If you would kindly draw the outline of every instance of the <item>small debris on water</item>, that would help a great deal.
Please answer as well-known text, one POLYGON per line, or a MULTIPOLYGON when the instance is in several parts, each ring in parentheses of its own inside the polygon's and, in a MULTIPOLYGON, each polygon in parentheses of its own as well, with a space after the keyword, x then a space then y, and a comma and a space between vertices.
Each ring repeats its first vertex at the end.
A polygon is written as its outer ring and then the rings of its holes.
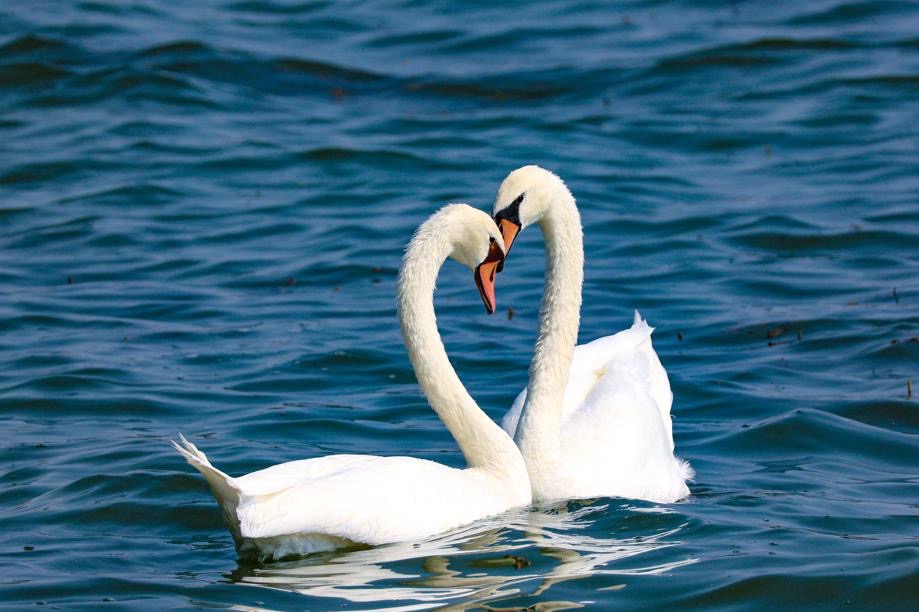
POLYGON ((346 91, 342 88, 337 86, 330 89, 330 94, 337 100, 343 100, 346 95, 346 91))
POLYGON ((683 340, 683 336, 682 332, 677 332, 677 334, 676 335, 678 340, 681 341, 683 340))
POLYGON ((907 379, 907 398, 911 400, 912 394, 912 390, 911 379, 907 379))
POLYGON ((781 327, 778 327, 767 330, 767 338, 772 339, 777 337, 781 335, 785 332, 785 329, 781 327))
POLYGON ((72 275, 67 275, 67 283, 68 285, 72 285, 73 283, 73 279, 72 275))
POLYGON ((800 330, 796 330, 796 336, 798 341, 804 340, 803 339, 803 334, 801 330, 799 329, 800 330))
POLYGON ((515 311, 513 307, 508 307, 507 316, 508 320, 512 320, 515 314, 515 311))
POLYGON ((30 545, 25 545, 27 546, 23 546, 23 550, 26 551, 33 551, 34 549, 34 547, 30 545))
POLYGON ((504 555, 504 559, 511 561, 515 569, 521 569, 530 565, 533 563, 524 557, 519 557, 516 555, 504 555))
POLYGON ((892 292, 893 297, 896 303, 899 304, 900 301, 899 298, 896 288, 894 288, 892 292))

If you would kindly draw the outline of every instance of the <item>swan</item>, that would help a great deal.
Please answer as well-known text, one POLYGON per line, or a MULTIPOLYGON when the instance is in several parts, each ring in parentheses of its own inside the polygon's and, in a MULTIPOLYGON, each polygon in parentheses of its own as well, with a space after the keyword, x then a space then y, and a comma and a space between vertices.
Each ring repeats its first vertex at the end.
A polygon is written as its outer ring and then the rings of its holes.
POLYGON ((481 410, 460 381, 449 360, 437 329, 433 300, 436 277, 448 256, 471 268, 488 312, 495 312, 494 271, 504 256, 504 242, 490 215, 460 203, 441 208, 420 226, 406 249, 397 284, 398 311, 403 337, 419 384, 428 401, 459 445, 468 466, 462 470, 418 458, 359 455, 334 455, 279 464, 239 477, 231 477, 211 465, 206 456, 182 435, 175 447, 206 479, 241 555, 275 559, 361 544, 374 545, 422 539, 531 502, 531 491, 526 466, 513 440, 481 410))
POLYGON ((525 166, 510 173, 498 189, 493 212, 509 252, 519 232, 535 222, 540 225, 546 245, 546 272, 537 339, 527 387, 519 394, 501 425, 515 439, 528 468, 535 501, 614 496, 671 504, 688 495, 693 472, 688 463, 675 457, 670 413, 672 395, 667 375, 651 344, 652 329, 636 312, 632 328, 576 347, 582 291, 584 253, 581 222, 574 198, 560 177, 538 166, 525 166))

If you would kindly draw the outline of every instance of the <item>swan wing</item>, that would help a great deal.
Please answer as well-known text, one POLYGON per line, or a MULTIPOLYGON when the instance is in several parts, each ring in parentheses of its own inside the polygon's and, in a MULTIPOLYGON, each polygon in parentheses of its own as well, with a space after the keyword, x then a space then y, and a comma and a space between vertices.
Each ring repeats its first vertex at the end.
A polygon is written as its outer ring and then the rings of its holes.
POLYGON ((566 395, 562 423, 573 418, 585 407, 586 400, 593 394, 596 400, 604 396, 598 390, 615 388, 615 380, 622 384, 628 382, 636 393, 646 394, 652 402, 646 403, 643 398, 636 400, 636 405, 640 405, 649 410, 656 410, 665 427, 671 450, 673 450, 671 413, 672 393, 667 373, 653 347, 651 337, 653 330, 636 310, 633 324, 630 328, 613 335, 600 338, 578 347, 572 365, 573 379, 577 382, 573 388, 570 383, 566 395), (612 380, 598 388, 599 383, 612 374, 612 380))
POLYGON ((648 374, 651 365, 642 350, 612 358, 605 364, 604 371, 577 409, 562 424, 561 445, 567 472, 577 484, 576 490, 587 496, 610 495, 669 503, 689 494, 685 482, 691 475, 688 465, 674 457, 669 411, 664 415, 652 390, 648 374))
POLYGON ((510 506, 499 483, 476 471, 455 469, 430 461, 415 458, 337 455, 276 465, 237 479, 241 494, 237 513, 243 538, 259 539, 300 534, 322 534, 367 544, 374 544, 423 538, 502 511, 510 506))
MULTIPOLYGON (((563 428, 566 422, 576 417, 583 408, 587 398, 610 372, 620 370, 611 370, 611 364, 633 363, 635 367, 629 369, 646 390, 665 425, 672 449, 672 426, 670 418, 672 395, 668 377, 651 343, 652 329, 636 310, 632 328, 575 347, 566 390, 562 416, 563 428)), ((524 387, 501 422, 503 429, 513 436, 516 430, 528 391, 524 387)))

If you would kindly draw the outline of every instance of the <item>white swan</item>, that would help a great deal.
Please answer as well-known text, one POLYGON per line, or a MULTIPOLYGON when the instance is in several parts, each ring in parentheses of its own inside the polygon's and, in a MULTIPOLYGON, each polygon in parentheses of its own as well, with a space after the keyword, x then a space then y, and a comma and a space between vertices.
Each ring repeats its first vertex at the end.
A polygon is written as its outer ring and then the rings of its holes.
POLYGON ((540 314, 539 329, 527 389, 521 392, 501 424, 514 437, 528 466, 535 501, 583 497, 614 496, 668 503, 690 494, 686 483, 694 474, 688 463, 675 458, 670 412, 672 396, 667 375, 651 345, 651 329, 636 311, 632 328, 576 347, 580 312, 584 254, 580 218, 573 196, 559 177, 537 166, 525 166, 510 173, 500 186, 493 210, 509 252, 519 231, 534 223, 540 224, 546 245, 546 279, 540 314))
POLYGON ((362 543, 371 545, 417 540, 532 502, 526 466, 514 442, 476 404, 459 379, 448 358, 436 326, 433 297, 438 271, 448 256, 475 270, 475 278, 488 311, 494 312, 494 273, 504 254, 503 239, 488 214, 457 203, 442 208, 421 225, 408 246, 398 280, 398 309, 404 339, 421 389, 462 450, 469 467, 457 469, 417 458, 355 455, 334 455, 279 464, 234 479, 212 466, 205 455, 183 437, 176 449, 206 478, 241 554, 278 558, 362 543))

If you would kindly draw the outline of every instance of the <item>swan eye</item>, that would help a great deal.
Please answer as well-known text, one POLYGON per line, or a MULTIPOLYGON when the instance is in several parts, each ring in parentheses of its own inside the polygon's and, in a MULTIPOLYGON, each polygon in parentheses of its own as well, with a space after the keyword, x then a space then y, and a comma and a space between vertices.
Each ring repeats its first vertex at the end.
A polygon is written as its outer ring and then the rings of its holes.
POLYGON ((490 244, 495 244, 496 242, 496 241, 495 237, 491 236, 489 238, 490 244))
POLYGON ((498 213, 495 217, 496 220, 505 219, 514 223, 519 226, 521 225, 519 217, 519 210, 525 195, 525 191, 518 196, 505 208, 498 213))

